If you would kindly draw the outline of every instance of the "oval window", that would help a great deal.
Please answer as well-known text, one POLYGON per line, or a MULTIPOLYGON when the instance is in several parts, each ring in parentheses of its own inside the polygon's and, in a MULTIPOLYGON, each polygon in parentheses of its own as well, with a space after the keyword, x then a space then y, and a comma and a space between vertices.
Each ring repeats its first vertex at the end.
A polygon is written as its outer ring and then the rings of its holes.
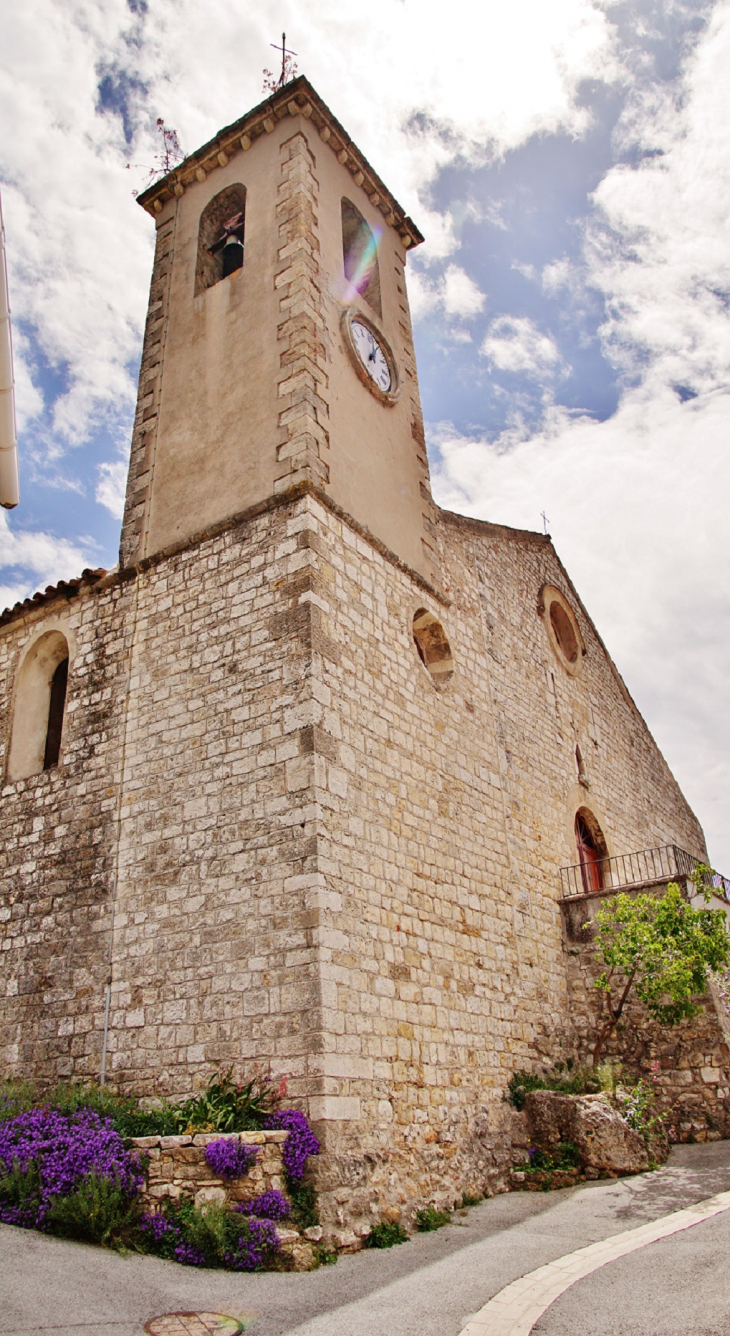
POLYGON ((450 680, 454 671, 454 663, 450 645, 443 627, 436 617, 425 609, 421 608, 414 614, 412 631, 414 643, 421 662, 428 671, 436 687, 441 690, 450 680))

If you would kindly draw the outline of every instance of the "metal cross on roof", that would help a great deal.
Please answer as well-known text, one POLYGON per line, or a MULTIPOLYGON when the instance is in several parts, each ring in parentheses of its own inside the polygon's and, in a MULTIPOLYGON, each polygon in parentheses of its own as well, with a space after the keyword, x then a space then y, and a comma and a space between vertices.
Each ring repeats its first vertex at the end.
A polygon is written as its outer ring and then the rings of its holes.
POLYGON ((282 69, 280 78, 277 82, 277 87, 282 87, 287 81, 287 67, 286 65, 287 59, 297 55, 297 53, 291 50, 287 50, 286 45, 286 38, 285 33, 282 33, 282 43, 280 48, 278 44, 270 44, 274 50, 281 50, 282 54, 282 69))

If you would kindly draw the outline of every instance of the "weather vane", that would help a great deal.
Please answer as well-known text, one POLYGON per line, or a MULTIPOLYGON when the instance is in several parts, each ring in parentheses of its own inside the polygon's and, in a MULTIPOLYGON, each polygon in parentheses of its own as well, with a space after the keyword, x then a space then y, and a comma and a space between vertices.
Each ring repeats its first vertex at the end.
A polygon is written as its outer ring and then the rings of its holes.
POLYGON ((543 531, 546 536, 548 533, 548 526, 550 521, 546 515, 545 511, 541 512, 541 517, 543 521, 543 531))
POLYGON ((286 34, 282 33, 282 45, 271 43, 271 47, 282 53, 282 63, 281 74, 277 80, 269 70, 264 69, 264 92, 275 92, 297 75, 297 68, 292 59, 297 53, 286 48, 286 34))

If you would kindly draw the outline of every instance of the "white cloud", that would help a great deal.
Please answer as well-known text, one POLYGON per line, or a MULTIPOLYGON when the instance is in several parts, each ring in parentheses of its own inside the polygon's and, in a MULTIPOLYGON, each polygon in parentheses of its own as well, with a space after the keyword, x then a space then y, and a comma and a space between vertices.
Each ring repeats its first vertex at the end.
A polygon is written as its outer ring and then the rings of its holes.
POLYGON ((78 577, 84 567, 95 565, 92 543, 83 540, 75 542, 41 531, 18 530, 10 527, 7 513, 0 510, 0 568, 5 568, 6 573, 17 572, 0 587, 0 606, 6 607, 48 585, 55 584, 60 580, 78 577))
POLYGON ((726 132, 730 113, 730 4, 718 5, 679 88, 669 87, 661 97, 656 89, 632 104, 626 118, 627 145, 649 154, 636 166, 620 165, 605 175, 593 197, 597 210, 587 249, 588 280, 607 297, 608 315, 603 332, 606 344, 618 364, 632 369, 638 354, 650 360, 644 379, 648 387, 682 383, 699 392, 728 385, 730 361, 730 248, 727 241, 730 218, 730 141, 726 132))
MULTIPOLYGON (((637 145, 652 155, 610 170, 598 187, 584 255, 575 263, 560 261, 542 272, 546 289, 574 294, 587 282, 603 295, 607 313, 603 334, 607 351, 628 374, 618 412, 602 424, 547 403, 542 429, 530 436, 518 423, 495 440, 466 438, 443 425, 431 434, 442 460, 433 482, 440 503, 511 525, 540 529, 545 510, 556 545, 658 741, 705 827, 711 858, 730 870, 727 805, 730 788, 730 718, 725 708, 727 655, 730 649, 729 566, 724 538, 729 490, 727 444, 730 434, 730 243, 730 146, 725 132, 730 108, 730 3, 721 3, 672 95, 635 98, 622 129, 626 149, 637 145), (698 396, 682 404, 673 386, 691 388, 698 396)), ((493 324, 482 351, 503 369, 554 368, 557 357, 516 320, 493 324)))
POLYGON ((529 318, 502 316, 492 322, 480 348, 481 354, 487 358, 491 364, 501 370, 526 375, 538 380, 550 379, 561 366, 560 353, 553 339, 540 331, 529 318))
POLYGON ((103 463, 98 467, 99 479, 95 492, 95 499, 101 504, 118 520, 123 517, 126 488, 127 470, 128 466, 126 461, 116 461, 111 463, 103 463))
POLYGON ((406 272, 410 307, 413 320, 418 321, 438 310, 455 319, 468 320, 479 314, 485 305, 485 297, 474 280, 459 266, 451 263, 439 277, 433 279, 421 269, 411 268, 406 272))
POLYGON ((443 302, 446 315, 467 319, 477 315, 484 307, 485 297, 475 282, 468 276, 464 270, 455 264, 450 264, 443 275, 443 302))

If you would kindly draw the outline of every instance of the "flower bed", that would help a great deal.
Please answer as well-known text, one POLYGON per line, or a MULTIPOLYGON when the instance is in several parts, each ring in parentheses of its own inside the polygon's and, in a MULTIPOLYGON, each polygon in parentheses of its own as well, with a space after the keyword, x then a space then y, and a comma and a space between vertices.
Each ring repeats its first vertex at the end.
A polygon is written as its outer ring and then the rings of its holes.
POLYGON ((308 1156, 318 1153, 319 1145, 302 1113, 276 1109, 277 1095, 263 1085, 234 1086, 227 1075, 212 1082, 207 1093, 173 1109, 162 1105, 155 1133, 155 1110, 141 1110, 135 1100, 89 1089, 85 1105, 80 1087, 59 1088, 42 1107, 29 1107, 34 1097, 27 1087, 7 1088, 0 1096, 0 1220, 6 1223, 151 1252, 187 1265, 253 1270, 271 1266, 302 1270, 316 1263, 313 1244, 321 1235, 316 1216, 313 1190, 302 1182, 308 1156), (211 1125, 238 1122, 249 1123, 248 1130, 212 1130, 211 1125), (186 1122, 190 1130, 169 1134, 167 1128, 186 1122), (141 1125, 148 1135, 122 1137, 141 1125))

